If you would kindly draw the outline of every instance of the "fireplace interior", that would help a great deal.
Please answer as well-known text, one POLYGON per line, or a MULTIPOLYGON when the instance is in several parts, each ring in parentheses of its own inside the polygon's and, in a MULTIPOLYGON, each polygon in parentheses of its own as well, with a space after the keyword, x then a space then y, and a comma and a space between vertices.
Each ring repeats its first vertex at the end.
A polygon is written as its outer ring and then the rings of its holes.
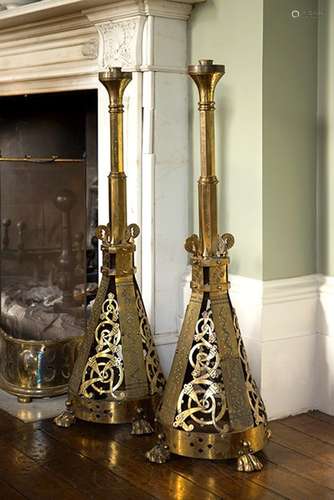
POLYGON ((14 338, 33 340, 53 340, 73 337, 83 333, 86 315, 86 304, 94 295, 98 274, 97 244, 94 233, 97 222, 97 96, 95 90, 0 97, 0 136, 1 226, 1 327, 14 338))

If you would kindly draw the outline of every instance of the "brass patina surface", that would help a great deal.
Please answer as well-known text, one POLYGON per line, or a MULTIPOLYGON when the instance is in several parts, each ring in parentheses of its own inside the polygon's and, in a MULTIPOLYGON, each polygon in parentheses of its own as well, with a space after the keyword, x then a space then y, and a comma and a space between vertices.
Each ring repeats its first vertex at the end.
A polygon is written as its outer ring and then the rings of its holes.
POLYGON ((67 392, 68 385, 82 337, 78 336, 65 339, 49 340, 25 340, 17 339, 7 334, 0 328, 0 350, 1 354, 0 365, 0 386, 8 392, 17 396, 21 402, 29 402, 32 398, 58 396, 67 392))
POLYGON ((87 399, 71 393, 69 393, 69 400, 77 418, 87 421, 98 423, 115 424, 128 423, 134 421, 139 410, 143 410, 143 414, 150 416, 154 412, 159 401, 159 394, 141 399, 128 399, 120 401, 103 399, 99 400, 95 399, 87 399))
POLYGON ((261 451, 267 441, 267 435, 266 426, 261 425, 239 432, 229 432, 223 438, 219 433, 193 432, 185 432, 174 429, 169 429, 165 434, 169 446, 170 452, 177 454, 194 458, 221 459, 228 459, 237 458, 242 447, 241 440, 248 441, 252 443, 253 452, 261 451))
POLYGON ((191 254, 192 266, 191 297, 186 312, 171 371, 167 383, 162 402, 157 414, 161 431, 160 442, 145 455, 152 462, 162 463, 168 459, 167 450, 176 454, 197 458, 219 459, 238 458, 238 470, 250 471, 262 469, 261 463, 253 454, 263 448, 269 436, 265 407, 250 371, 236 316, 229 297, 228 267, 229 263, 228 251, 234 244, 234 237, 227 233, 222 235, 218 234, 217 201, 217 183, 215 160, 214 95, 216 86, 224 73, 224 66, 215 65, 209 60, 201 60, 198 65, 189 67, 189 74, 198 87, 199 95, 201 158, 201 173, 198 183, 199 217, 199 235, 194 234, 187 239, 184 247, 191 254))
POLYGON ((109 224, 98 227, 96 233, 102 244, 102 278, 94 304, 90 321, 69 385, 69 409, 56 419, 57 425, 66 427, 71 420, 68 413, 83 420, 113 424, 133 421, 133 434, 152 432, 151 426, 145 417, 153 418, 157 400, 161 394, 165 383, 140 292, 135 277, 134 253, 135 249, 134 239, 139 235, 139 227, 135 224, 127 225, 126 188, 126 176, 124 172, 123 149, 123 94, 132 77, 131 73, 122 72, 120 68, 111 68, 107 71, 99 74, 99 79, 107 89, 110 100, 111 170, 109 176, 109 224))

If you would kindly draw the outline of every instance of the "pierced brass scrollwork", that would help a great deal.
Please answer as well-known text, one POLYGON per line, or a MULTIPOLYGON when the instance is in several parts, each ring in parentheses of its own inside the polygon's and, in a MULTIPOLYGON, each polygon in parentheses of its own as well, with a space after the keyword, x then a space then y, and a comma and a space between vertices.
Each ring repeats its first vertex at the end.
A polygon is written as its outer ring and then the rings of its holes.
POLYGON ((95 331, 95 354, 89 358, 82 376, 82 381, 80 389, 80 394, 87 398, 91 398, 105 394, 111 395, 114 399, 119 400, 124 399, 124 393, 119 391, 122 385, 124 378, 124 372, 122 348, 121 343, 121 335, 119 321, 119 307, 114 295, 110 292, 107 299, 103 303, 100 317, 100 321, 95 331))
POLYGON ((212 319, 212 313, 210 300, 208 300, 206 309, 202 313, 201 318, 197 321, 194 339, 194 343, 189 354, 189 363, 192 368, 191 376, 191 380, 184 385, 179 397, 177 405, 177 413, 173 425, 176 428, 181 428, 186 431, 192 431, 194 427, 201 428, 212 426, 219 432, 226 432, 228 425, 222 423, 223 418, 227 410, 225 393, 223 381, 214 323, 212 319))

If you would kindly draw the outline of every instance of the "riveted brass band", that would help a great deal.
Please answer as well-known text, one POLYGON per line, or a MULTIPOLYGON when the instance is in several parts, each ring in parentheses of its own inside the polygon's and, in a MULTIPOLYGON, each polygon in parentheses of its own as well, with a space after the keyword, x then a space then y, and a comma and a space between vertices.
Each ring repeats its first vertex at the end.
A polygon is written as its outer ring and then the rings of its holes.
POLYGON ((135 245, 132 243, 125 243, 118 245, 102 246, 103 256, 103 264, 101 268, 101 271, 103 275, 111 277, 112 276, 128 277, 134 275, 136 271, 136 267, 134 265, 134 257, 135 245))
POLYGON ((70 392, 69 395, 69 400, 71 403, 71 407, 76 417, 89 422, 108 424, 112 424, 131 423, 133 419, 137 414, 137 409, 143 409, 146 416, 150 416, 153 415, 158 404, 160 395, 152 396, 140 399, 129 399, 122 401, 114 401, 90 399, 78 396, 77 394, 70 392))
MULTIPOLYGON (((124 246, 120 248, 117 252, 116 257, 116 276, 120 277, 124 276, 125 277, 134 274, 136 269, 133 264, 134 259, 133 258, 133 253, 134 251, 133 246, 124 246)), ((127 278, 130 279, 132 278, 127 278)), ((132 280, 133 282, 133 277, 132 280)))
POLYGON ((167 443, 171 452, 180 455, 193 458, 213 459, 228 459, 237 458, 242 447, 242 441, 248 441, 254 453, 262 449, 268 441, 267 432, 267 428, 264 424, 238 432, 234 432, 228 433, 222 437, 219 433, 211 433, 187 432, 169 427, 162 427, 161 431, 165 434, 167 443))
POLYGON ((203 293, 208 292, 221 292, 226 291, 230 288, 230 284, 228 281, 228 258, 222 258, 220 259, 208 259, 208 262, 198 259, 197 262, 193 262, 192 269, 192 277, 191 286, 192 290, 203 293), (209 268, 209 283, 204 283, 203 268, 209 268))

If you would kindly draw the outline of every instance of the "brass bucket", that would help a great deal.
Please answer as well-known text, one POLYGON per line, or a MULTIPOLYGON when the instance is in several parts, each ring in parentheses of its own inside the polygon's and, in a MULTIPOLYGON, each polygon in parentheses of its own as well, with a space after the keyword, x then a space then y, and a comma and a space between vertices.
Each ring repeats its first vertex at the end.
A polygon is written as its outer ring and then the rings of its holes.
POLYGON ((7 334, 4 330, 0 328, 0 387, 10 393, 17 396, 20 402, 30 402, 32 398, 52 397, 67 393, 68 384, 82 337, 77 336, 64 339, 50 340, 35 340, 17 339, 7 334))

